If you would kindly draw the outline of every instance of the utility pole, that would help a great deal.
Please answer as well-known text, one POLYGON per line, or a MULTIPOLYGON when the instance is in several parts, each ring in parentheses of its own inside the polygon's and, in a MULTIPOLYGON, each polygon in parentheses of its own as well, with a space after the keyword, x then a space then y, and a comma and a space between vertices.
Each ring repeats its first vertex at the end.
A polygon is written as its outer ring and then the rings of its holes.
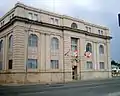
POLYGON ((30 26, 27 31, 27 38, 26 51, 26 58, 25 71, 25 83, 27 83, 27 78, 28 68, 27 63, 28 65, 28 50, 29 42, 28 44, 29 38, 29 32, 31 28, 32 24, 31 22, 30 25, 30 26))

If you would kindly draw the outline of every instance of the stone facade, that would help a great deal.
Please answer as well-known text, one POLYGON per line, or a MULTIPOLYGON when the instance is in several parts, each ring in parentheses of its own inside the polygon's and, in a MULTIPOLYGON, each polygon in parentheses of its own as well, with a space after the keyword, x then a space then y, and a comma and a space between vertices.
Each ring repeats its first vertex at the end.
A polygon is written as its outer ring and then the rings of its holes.
POLYGON ((110 53, 110 41, 111 37, 108 35, 110 35, 109 30, 108 28, 86 22, 83 20, 81 20, 67 16, 57 14, 39 9, 34 8, 20 3, 17 3, 14 8, 7 13, 1 18, 0 17, 0 21, 2 24, 0 26, 0 40, 3 41, 0 53, 0 60, 2 68, 1 67, 0 74, 0 81, 6 83, 14 82, 21 83, 26 82, 24 81, 31 82, 47 83, 54 82, 66 82, 74 80, 73 75, 73 71, 75 71, 72 67, 76 67, 76 73, 74 73, 77 78, 76 80, 98 79, 105 78, 111 78, 111 74, 110 53), (71 39, 76 37, 77 41, 77 47, 79 62, 74 61, 74 62, 71 61, 73 52, 71 50, 71 39), (29 37, 32 33, 33 34, 37 36, 38 40, 37 44, 39 45, 36 47, 32 47, 28 46, 28 41, 29 37), (92 46, 92 54, 89 59, 84 56, 84 55, 87 43, 90 43, 92 46), (29 58, 37 60, 37 68, 30 68, 26 67, 27 62, 29 58), (59 43, 59 48, 56 50, 51 50, 51 41, 54 37, 58 39, 59 43), (59 67, 57 68, 51 68, 51 60, 58 60, 59 67), (99 53, 99 45, 103 45, 104 49, 104 53, 102 54, 99 53), (86 62, 91 60, 92 64, 92 68, 87 68, 87 66, 86 62), (71 28, 73 23, 77 24, 77 29, 74 25, 75 28, 71 28), (104 62, 103 67, 104 68, 100 68, 100 62, 104 62), (10 36, 12 36, 12 43, 10 43, 10 36), (12 60, 12 64, 10 66, 10 60, 12 60), (10 44, 12 44, 12 46, 10 49, 10 44))

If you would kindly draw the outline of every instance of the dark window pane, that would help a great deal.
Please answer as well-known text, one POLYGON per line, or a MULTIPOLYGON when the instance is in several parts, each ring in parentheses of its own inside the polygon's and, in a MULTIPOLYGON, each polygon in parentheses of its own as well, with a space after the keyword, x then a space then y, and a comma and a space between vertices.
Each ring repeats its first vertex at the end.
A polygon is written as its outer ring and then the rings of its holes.
POLYGON ((2 61, 0 61, 0 70, 2 70, 2 61))
POLYGON ((72 23, 71 26, 71 28, 77 29, 77 24, 76 23, 72 23))
POLYGON ((59 60, 51 60, 51 68, 54 69, 59 69, 59 60))
POLYGON ((13 38, 12 34, 9 38, 9 48, 12 48, 13 42, 13 38))
POLYGON ((99 52, 100 54, 104 54, 104 49, 103 45, 100 45, 99 48, 99 52))
POLYGON ((8 69, 12 69, 12 62, 13 64, 12 60, 9 60, 8 65, 8 69))
POLYGON ((99 65, 100 69, 104 69, 105 67, 104 62, 100 62, 99 65))
POLYGON ((92 52, 92 45, 89 43, 87 43, 86 48, 86 52, 89 52, 87 51, 92 52))
POLYGON ((2 51, 3 45, 3 40, 1 40, 0 43, 0 53, 2 51))
POLYGON ((27 68, 32 69, 36 69, 37 67, 37 59, 28 59, 28 61, 27 68))
POLYGON ((86 65, 87 63, 86 68, 89 69, 93 69, 93 63, 91 61, 87 61, 86 65))
POLYGON ((28 44, 30 47, 37 47, 38 45, 38 38, 35 34, 31 34, 29 37, 28 44))
POLYGON ((59 49, 59 40, 55 37, 54 36, 51 40, 51 46, 52 50, 56 50, 59 49))

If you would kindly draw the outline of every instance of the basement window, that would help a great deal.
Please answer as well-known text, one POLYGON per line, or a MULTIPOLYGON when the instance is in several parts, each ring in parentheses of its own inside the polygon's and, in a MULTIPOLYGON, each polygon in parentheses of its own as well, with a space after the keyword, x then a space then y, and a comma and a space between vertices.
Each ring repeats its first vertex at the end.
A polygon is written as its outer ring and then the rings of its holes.
POLYGON ((13 61, 11 60, 9 60, 8 65, 8 69, 12 69, 12 65, 13 61))

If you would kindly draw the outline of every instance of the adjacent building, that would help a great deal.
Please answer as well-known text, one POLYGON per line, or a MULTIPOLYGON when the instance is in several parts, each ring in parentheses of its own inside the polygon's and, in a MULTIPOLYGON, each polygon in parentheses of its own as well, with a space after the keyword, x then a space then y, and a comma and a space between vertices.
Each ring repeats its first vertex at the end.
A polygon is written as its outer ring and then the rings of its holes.
POLYGON ((105 27, 89 23, 83 20, 77 19, 69 16, 61 15, 43 10, 34 8, 20 3, 17 3, 14 8, 7 13, 2 17, 0 19, 0 81, 8 83, 11 82, 16 82, 20 83, 27 82, 38 82, 42 83, 57 82, 66 82, 74 80, 81 80, 105 78, 111 78, 111 74, 110 51, 110 41, 111 37, 110 36, 109 29, 105 27))

